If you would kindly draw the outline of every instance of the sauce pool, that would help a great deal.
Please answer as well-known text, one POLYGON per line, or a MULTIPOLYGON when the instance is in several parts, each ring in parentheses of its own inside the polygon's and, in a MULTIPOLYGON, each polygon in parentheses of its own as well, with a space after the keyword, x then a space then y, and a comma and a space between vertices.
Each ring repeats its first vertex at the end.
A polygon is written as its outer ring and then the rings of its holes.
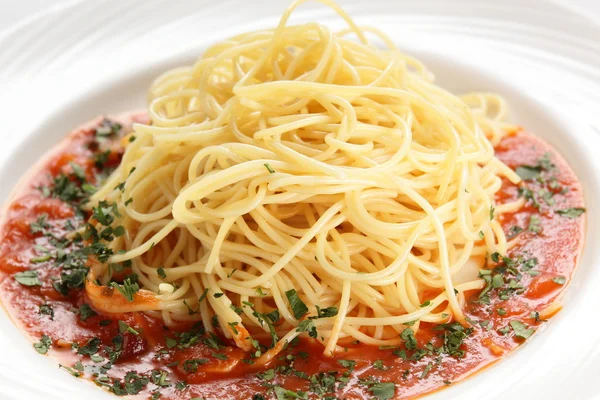
POLYGON ((507 355, 542 327, 547 318, 560 309, 557 301, 571 280, 584 240, 583 194, 577 178, 559 154, 542 140, 522 131, 517 131, 503 139, 496 149, 496 156, 526 179, 519 187, 505 180, 496 200, 499 205, 525 197, 525 205, 515 213, 501 215, 500 222, 508 238, 516 242, 507 255, 491 254, 483 275, 487 287, 481 292, 471 292, 464 310, 471 324, 469 329, 450 323, 442 327, 421 323, 414 342, 407 336, 403 345, 388 349, 346 342, 344 351, 331 358, 322 355, 322 345, 309 338, 291 343, 267 369, 258 372, 251 364, 251 357, 222 338, 208 335, 200 324, 184 324, 173 330, 164 327, 161 321, 141 313, 103 314, 90 307, 78 275, 80 267, 68 270, 57 262, 79 246, 76 242, 60 242, 62 237, 86 219, 69 204, 73 195, 77 202, 85 198, 84 181, 94 183, 118 165, 122 152, 121 141, 133 122, 146 122, 144 114, 125 114, 109 122, 100 118, 72 133, 36 167, 4 210, 0 230, 0 300, 12 318, 36 344, 37 351, 55 358, 74 376, 87 378, 117 395, 155 399, 321 398, 364 399, 413 398, 456 383, 507 355), (49 254, 49 248, 61 248, 64 254, 49 254))

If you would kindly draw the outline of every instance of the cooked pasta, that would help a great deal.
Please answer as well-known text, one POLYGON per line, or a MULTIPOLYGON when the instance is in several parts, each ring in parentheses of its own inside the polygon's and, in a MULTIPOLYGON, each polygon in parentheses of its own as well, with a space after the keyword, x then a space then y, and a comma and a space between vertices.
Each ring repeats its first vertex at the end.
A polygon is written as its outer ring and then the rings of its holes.
POLYGON ((325 354, 334 354, 345 340, 375 345, 399 345, 399 334, 411 323, 415 331, 421 322, 443 323, 455 320, 467 325, 462 310, 466 292, 485 286, 477 274, 488 252, 506 254, 509 244, 498 221, 498 214, 517 210, 523 203, 495 206, 494 195, 501 187, 503 175, 515 184, 521 179, 494 156, 493 146, 512 128, 505 121, 506 103, 495 94, 473 93, 458 97, 435 85, 432 75, 420 62, 400 52, 388 37, 373 28, 359 28, 335 3, 323 0, 347 22, 348 28, 337 32, 315 23, 292 26, 286 24, 292 12, 305 1, 297 1, 286 11, 275 29, 242 34, 211 46, 193 65, 170 70, 156 79, 149 90, 149 125, 136 124, 120 165, 92 198, 89 207, 115 203, 121 216, 111 224, 124 226, 126 233, 108 244, 114 253, 107 262, 94 262, 85 288, 96 309, 109 312, 144 311, 163 319, 167 326, 183 321, 201 320, 208 331, 219 330, 246 351, 253 348, 253 339, 273 338, 273 348, 259 360, 266 362, 297 335, 309 334, 323 343, 325 354), (103 288, 115 275, 115 265, 130 261, 142 289, 130 299, 103 296, 103 288), (385 44, 384 48, 373 45, 370 36, 385 44))

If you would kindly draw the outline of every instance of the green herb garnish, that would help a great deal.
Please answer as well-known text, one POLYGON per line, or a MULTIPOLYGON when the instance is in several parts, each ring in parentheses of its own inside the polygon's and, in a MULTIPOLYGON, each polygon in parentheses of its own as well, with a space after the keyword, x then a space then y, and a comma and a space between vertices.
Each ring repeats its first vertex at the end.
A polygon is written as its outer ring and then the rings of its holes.
POLYGON ((119 291, 128 301, 133 302, 134 298, 134 294, 138 292, 140 289, 138 284, 132 282, 130 278, 126 278, 123 282, 123 284, 119 284, 115 282, 111 282, 111 286, 119 291))
POLYGON ((126 323, 123 321, 119 320, 118 322, 119 332, 122 333, 122 334, 127 332, 135 335, 139 335, 139 332, 134 329, 126 323))
POLYGON ((37 352, 43 355, 45 355, 48 351, 52 344, 51 340, 48 336, 44 334, 40 339, 41 340, 33 345, 37 352))
POLYGON ((395 384, 392 382, 386 382, 382 383, 376 383, 370 386, 368 389, 377 400, 385 400, 392 399, 395 394, 395 384))
POLYGON ((520 338, 525 339, 529 338, 535 331, 534 329, 528 329, 525 324, 524 324, 520 321, 514 320, 509 323, 515 333, 515 336, 520 338))
POLYGON ((578 208, 572 208, 557 210, 555 212, 560 215, 571 219, 576 218, 582 215, 587 210, 584 208, 580 208, 576 207, 578 208))
POLYGON ((79 313, 81 321, 84 321, 91 317, 96 316, 97 314, 89 305, 85 303, 81 305, 79 309, 79 313))
POLYGON ((296 319, 300 319, 308 312, 308 308, 304 302, 300 299, 295 289, 292 289, 285 292, 287 298, 291 309, 293 314, 296 319))
POLYGON ((38 277, 38 272, 35 270, 26 270, 28 271, 19 272, 14 275, 15 280, 22 285, 27 286, 40 286, 41 282, 38 277))

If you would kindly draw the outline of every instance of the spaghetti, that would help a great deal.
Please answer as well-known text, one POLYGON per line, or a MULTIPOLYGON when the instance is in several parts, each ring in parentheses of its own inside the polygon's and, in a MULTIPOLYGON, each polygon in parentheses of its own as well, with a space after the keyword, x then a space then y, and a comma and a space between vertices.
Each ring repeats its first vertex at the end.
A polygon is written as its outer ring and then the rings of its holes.
POLYGON ((355 341, 380 346, 401 344, 400 335, 409 323, 416 332, 421 322, 444 323, 455 320, 467 325, 462 309, 467 291, 483 288, 485 282, 476 275, 487 253, 506 254, 509 247, 497 215, 517 210, 523 202, 495 206, 494 196, 501 188, 501 175, 516 183, 521 179, 494 156, 493 147, 511 127, 502 121, 507 110, 502 99, 492 94, 468 94, 460 99, 435 85, 431 74, 416 60, 400 53, 386 36, 373 28, 360 28, 335 3, 323 0, 347 22, 348 29, 336 32, 316 23, 288 27, 290 14, 305 1, 297 1, 286 11, 275 29, 242 34, 212 46, 193 66, 172 69, 155 80, 150 90, 148 112, 151 124, 136 124, 120 165, 92 198, 89 207, 116 204, 119 216, 110 225, 124 227, 125 233, 108 244, 114 253, 106 263, 94 261, 85 287, 95 309, 107 312, 146 311, 171 326, 180 321, 201 320, 208 331, 219 330, 244 350, 252 350, 255 340, 273 338, 272 347, 256 364, 268 361, 296 336, 307 333, 323 343, 325 355, 339 351, 338 342, 355 341), (105 287, 117 274, 115 266, 130 262, 142 288, 128 299, 118 292, 108 296, 105 287), (387 48, 374 47, 366 35, 375 35, 387 48))

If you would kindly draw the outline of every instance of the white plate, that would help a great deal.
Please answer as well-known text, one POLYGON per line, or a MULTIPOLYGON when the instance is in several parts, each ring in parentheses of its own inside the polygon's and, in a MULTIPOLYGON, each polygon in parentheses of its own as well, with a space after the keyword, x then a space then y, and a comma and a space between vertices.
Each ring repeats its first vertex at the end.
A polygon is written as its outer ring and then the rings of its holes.
MULTIPOLYGON (((430 399, 531 399, 596 398, 600 392, 597 381, 600 370, 600 295, 599 213, 596 199, 600 198, 600 66, 600 28, 582 16, 542 0, 406 0, 399 2, 379 0, 349 0, 340 2, 362 24, 375 25, 392 36, 407 52, 417 55, 437 74, 439 84, 457 92, 472 90, 494 90, 506 96, 512 106, 514 120, 552 143, 567 159, 583 183, 588 209, 587 244, 578 270, 565 299, 565 309, 548 323, 543 331, 508 358, 460 384, 432 395, 430 399)), ((273 25, 288 2, 280 0, 261 1, 135 0, 127 1, 77 2, 42 13, 8 32, 0 33, 0 200, 4 201, 20 176, 42 154, 75 126, 97 115, 143 107, 147 83, 161 71, 182 61, 190 62, 208 44, 235 33, 273 25)), ((77 399, 110 399, 114 397, 59 370, 55 361, 38 355, 6 315, 0 311, 0 399, 62 400, 77 399)), ((294 21, 314 20, 339 26, 328 9, 310 3, 302 8, 294 21)))

